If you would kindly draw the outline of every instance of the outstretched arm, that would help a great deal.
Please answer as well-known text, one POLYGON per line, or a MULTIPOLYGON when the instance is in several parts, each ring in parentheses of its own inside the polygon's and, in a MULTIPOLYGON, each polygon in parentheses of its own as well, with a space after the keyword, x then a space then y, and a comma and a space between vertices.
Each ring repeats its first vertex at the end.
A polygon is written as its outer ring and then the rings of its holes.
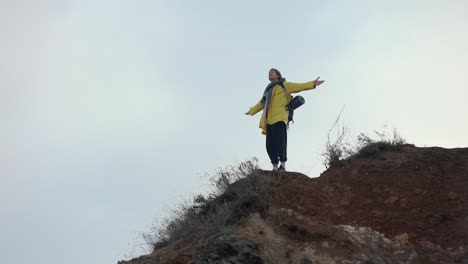
POLYGON ((247 115, 252 115, 252 116, 259 112, 259 111, 263 109, 263 105, 261 101, 261 99, 255 106, 251 107, 249 111, 244 114, 247 115))
POLYGON ((322 84, 325 81, 323 80, 319 80, 320 77, 319 76, 316 80, 304 83, 298 83, 284 82, 285 87, 288 93, 297 93, 303 91, 314 89, 318 86, 322 84))

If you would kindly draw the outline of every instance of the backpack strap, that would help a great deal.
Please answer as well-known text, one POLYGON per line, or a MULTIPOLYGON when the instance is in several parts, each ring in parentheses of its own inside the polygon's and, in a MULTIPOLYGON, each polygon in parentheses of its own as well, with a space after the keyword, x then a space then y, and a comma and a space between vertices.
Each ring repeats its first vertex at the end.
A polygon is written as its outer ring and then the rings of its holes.
POLYGON ((287 105, 286 104, 286 109, 289 110, 289 102, 293 99, 289 97, 291 95, 289 94, 288 93, 283 83, 284 82, 280 82, 279 84, 282 88, 286 97, 289 101, 287 105))
POLYGON ((286 97, 289 100, 288 105, 287 103, 285 107, 288 114, 288 121, 287 128, 289 131, 289 123, 292 121, 294 124, 293 115, 294 113, 292 109, 289 108, 289 104, 292 100, 292 98, 290 99, 289 95, 284 85, 283 81, 282 80, 279 84, 282 88, 286 97))
POLYGON ((284 92, 286 97, 288 98, 288 94, 283 82, 280 82, 279 84, 282 88, 284 92))

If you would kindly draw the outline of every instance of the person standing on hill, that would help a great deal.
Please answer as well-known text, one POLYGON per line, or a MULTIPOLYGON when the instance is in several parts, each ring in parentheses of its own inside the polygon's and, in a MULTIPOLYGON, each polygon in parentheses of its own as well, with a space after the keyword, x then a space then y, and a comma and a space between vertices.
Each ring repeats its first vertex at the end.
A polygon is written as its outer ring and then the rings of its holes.
POLYGON ((269 72, 268 77, 270 81, 263 94, 262 99, 249 110, 245 115, 254 115, 260 111, 263 110, 259 126, 262 130, 262 134, 266 135, 266 148, 273 167, 273 171, 285 171, 287 158, 287 128, 289 117, 289 112, 287 107, 292 98, 291 94, 313 89, 325 82, 318 79, 304 83, 295 83, 287 82, 282 76, 279 70, 272 68, 269 72))

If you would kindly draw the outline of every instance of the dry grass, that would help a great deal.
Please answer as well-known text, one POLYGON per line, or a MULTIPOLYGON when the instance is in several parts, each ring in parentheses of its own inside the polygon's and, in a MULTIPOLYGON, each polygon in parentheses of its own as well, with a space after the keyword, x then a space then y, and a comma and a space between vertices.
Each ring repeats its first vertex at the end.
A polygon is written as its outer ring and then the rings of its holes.
POLYGON ((399 134, 395 128, 393 131, 393 135, 388 135, 385 131, 385 127, 383 132, 373 131, 377 136, 373 138, 365 134, 361 133, 358 137, 358 145, 357 149, 354 154, 354 156, 359 157, 374 157, 380 152, 386 150, 394 150, 398 149, 402 145, 407 143, 399 134))
POLYGON ((356 144, 350 143, 348 139, 349 133, 349 129, 343 125, 340 119, 342 112, 340 112, 334 124, 328 133, 325 147, 325 151, 321 154, 324 158, 323 164, 328 168, 350 158, 358 157, 374 157, 383 150, 393 150, 397 149, 402 145, 407 143, 394 128, 392 134, 387 133, 385 126, 382 132, 374 131, 375 135, 374 138, 366 134, 362 133, 358 135, 356 144), (331 136, 334 130, 337 134, 333 137, 331 136))
POLYGON ((253 159, 217 172, 215 176, 210 179, 212 190, 207 196, 201 194, 197 195, 180 205, 178 209, 173 211, 172 216, 164 219, 163 223, 153 227, 148 233, 143 235, 144 240, 155 250, 169 246, 184 238, 196 239, 213 235, 221 229, 234 225, 243 217, 253 212, 259 212, 262 216, 268 211, 270 196, 270 184, 267 179, 258 175, 258 159, 253 159))
POLYGON ((325 149, 321 156, 325 158, 323 163, 326 168, 339 163, 342 160, 347 158, 352 155, 352 146, 348 142, 349 130, 340 120, 344 107, 341 111, 327 135, 327 139, 325 149), (337 131, 335 137, 331 137, 333 130, 337 131))

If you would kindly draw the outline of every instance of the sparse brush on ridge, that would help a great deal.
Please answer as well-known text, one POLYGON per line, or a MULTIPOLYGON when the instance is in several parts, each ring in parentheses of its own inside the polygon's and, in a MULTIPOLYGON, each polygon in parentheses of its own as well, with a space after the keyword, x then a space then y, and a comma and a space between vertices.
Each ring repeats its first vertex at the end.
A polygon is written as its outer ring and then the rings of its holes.
POLYGON ((375 157, 380 151, 389 150, 397 150, 402 145, 406 144, 406 142, 394 128, 392 137, 385 133, 385 127, 383 132, 373 131, 378 136, 374 138, 366 134, 360 133, 357 138, 357 143, 353 144, 350 143, 345 140, 347 136, 348 130, 342 125, 338 127, 336 140, 332 142, 329 136, 327 141, 325 151, 321 154, 324 158, 324 164, 327 168, 340 162, 355 157, 375 157))
POLYGON ((363 133, 359 134, 357 138, 357 143, 353 144, 348 141, 347 138, 349 133, 349 129, 343 125, 340 120, 343 109, 342 109, 331 129, 329 131, 327 137, 327 141, 325 146, 325 150, 322 154, 324 161, 323 163, 327 168, 333 165, 337 164, 341 161, 354 157, 373 157, 383 150, 393 150, 397 149, 402 145, 407 143, 394 128, 393 133, 391 136, 386 133, 386 125, 382 132, 374 131, 377 137, 375 138, 363 133), (332 131, 336 129, 336 135, 332 141, 331 137, 332 131))
POLYGON ((333 125, 330 129, 327 135, 327 139, 325 147, 325 151, 321 155, 325 158, 323 163, 327 168, 335 164, 336 164, 342 160, 347 158, 353 154, 352 147, 348 142, 347 138, 349 133, 349 129, 343 125, 343 124, 340 120, 344 107, 343 107, 333 125), (332 140, 331 134, 336 127, 336 136, 332 140))
POLYGON ((335 139, 333 142, 330 138, 330 133, 327 137, 326 148, 322 155, 324 158, 324 164, 327 168, 335 164, 336 164, 342 160, 347 158, 352 155, 352 150, 348 142, 345 140, 348 134, 348 129, 342 125, 340 125, 337 130, 337 134, 335 139))
POLYGON ((407 143, 399 134, 395 128, 393 131, 393 135, 391 136, 386 135, 385 128, 383 132, 373 131, 378 137, 376 140, 367 135, 362 133, 358 137, 358 146, 357 150, 354 155, 361 157, 371 157, 375 156, 379 152, 385 150, 395 150, 402 145, 407 143))
POLYGON ((246 215, 252 211, 256 211, 261 213, 266 211, 269 205, 270 185, 265 178, 259 176, 255 172, 259 169, 257 157, 236 166, 231 166, 226 169, 218 171, 215 176, 210 179, 212 190, 207 196, 199 194, 181 204, 177 210, 174 210, 171 216, 167 218, 160 224, 151 228, 150 232, 143 235, 143 239, 155 250, 171 245, 180 240, 189 237, 193 239, 209 236, 214 234, 222 228, 227 228, 237 222, 241 217, 246 215))

